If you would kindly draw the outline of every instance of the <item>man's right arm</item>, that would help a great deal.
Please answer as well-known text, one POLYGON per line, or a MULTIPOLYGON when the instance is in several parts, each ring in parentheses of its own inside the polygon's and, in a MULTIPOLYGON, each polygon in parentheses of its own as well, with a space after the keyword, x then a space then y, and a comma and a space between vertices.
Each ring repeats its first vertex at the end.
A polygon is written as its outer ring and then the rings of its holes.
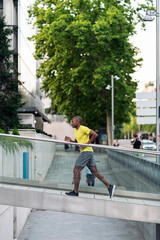
POLYGON ((65 141, 70 142, 72 142, 76 143, 77 141, 76 140, 72 140, 70 137, 66 136, 65 137, 65 141))

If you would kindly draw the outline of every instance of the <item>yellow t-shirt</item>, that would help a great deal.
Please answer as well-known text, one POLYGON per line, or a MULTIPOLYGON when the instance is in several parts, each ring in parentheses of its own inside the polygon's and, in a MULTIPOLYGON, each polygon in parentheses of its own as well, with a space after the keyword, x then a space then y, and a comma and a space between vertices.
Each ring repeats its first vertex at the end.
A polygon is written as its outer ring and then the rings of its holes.
MULTIPOLYGON (((76 139, 78 143, 86 144, 89 140, 89 132, 92 130, 87 127, 81 125, 78 130, 76 129, 75 128, 74 133, 75 139, 76 139)), ((84 150, 80 149, 80 152, 88 151, 92 151, 93 153, 93 151, 92 147, 85 147, 87 148, 82 149, 84 150)))

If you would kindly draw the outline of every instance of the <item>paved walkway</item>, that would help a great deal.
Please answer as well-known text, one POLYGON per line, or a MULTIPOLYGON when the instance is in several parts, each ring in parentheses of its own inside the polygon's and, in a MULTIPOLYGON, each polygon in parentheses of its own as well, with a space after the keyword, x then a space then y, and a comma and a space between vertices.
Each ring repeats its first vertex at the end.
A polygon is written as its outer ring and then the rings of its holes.
MULTIPOLYGON (((30 215, 28 220, 20 236, 19 240, 108 240, 142 240, 142 238, 136 222, 114 219, 82 215, 57 212, 49 211, 38 211, 34 210, 30 215)), ((73 175, 73 169, 75 162, 78 153, 74 151, 63 152, 62 146, 57 146, 56 157, 53 162, 47 176, 45 180, 50 182, 59 183, 67 183, 71 184, 73 175)), ((116 166, 112 166, 109 161, 106 161, 106 153, 102 154, 95 153, 96 163, 99 169, 107 178, 111 182, 115 183, 119 187, 126 186, 119 182, 120 179, 123 180, 122 177, 116 178, 116 176, 119 171, 116 166), (114 171, 117 174, 113 174, 114 171)), ((81 186, 86 186, 85 179, 85 172, 83 169, 81 177, 81 186)), ((105 187, 100 181, 96 179, 96 187, 105 187)))
POLYGON ((108 240, 143 240, 137 225, 136 222, 107 218, 75 214, 49 211, 39 211, 33 210, 29 217, 29 218, 18 240, 108 240))

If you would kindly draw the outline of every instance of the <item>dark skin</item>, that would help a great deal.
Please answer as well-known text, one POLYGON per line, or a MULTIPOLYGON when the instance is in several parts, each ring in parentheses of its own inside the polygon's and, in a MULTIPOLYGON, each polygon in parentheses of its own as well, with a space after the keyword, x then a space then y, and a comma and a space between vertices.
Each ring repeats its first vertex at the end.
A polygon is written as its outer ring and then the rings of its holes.
MULTIPOLYGON (((73 171, 74 173, 74 181, 75 179, 74 185, 74 189, 75 193, 78 193, 80 180, 80 173, 84 166, 75 166, 73 171)), ((99 179, 99 180, 105 184, 108 189, 110 185, 109 183, 99 171, 98 171, 96 166, 89 166, 89 168, 93 175, 99 179)), ((90 137, 89 141, 84 144, 91 144, 89 143, 96 141, 94 140, 98 137, 97 133, 92 130, 91 129, 89 133, 90 137)), ((72 127, 77 129, 78 130, 81 125, 81 123, 78 119, 74 118, 72 120, 72 127)), ((76 140, 74 141, 69 137, 67 135, 65 138, 65 141, 69 142, 77 142, 76 140)), ((86 147, 84 146, 79 147, 82 149, 83 149, 86 147)))
MULTIPOLYGON (((89 134, 90 136, 90 137, 89 141, 84 144, 90 144, 92 141, 93 143, 98 136, 97 133, 92 130, 91 130, 89 134)), ((75 118, 72 119, 72 123, 71 123, 73 128, 76 128, 78 130, 81 124, 80 121, 79 121, 75 118)), ((78 142, 76 140, 74 141, 69 137, 66 136, 65 139, 66 141, 71 142, 78 142)), ((82 149, 83 149, 86 147, 84 146, 79 147, 82 149)))

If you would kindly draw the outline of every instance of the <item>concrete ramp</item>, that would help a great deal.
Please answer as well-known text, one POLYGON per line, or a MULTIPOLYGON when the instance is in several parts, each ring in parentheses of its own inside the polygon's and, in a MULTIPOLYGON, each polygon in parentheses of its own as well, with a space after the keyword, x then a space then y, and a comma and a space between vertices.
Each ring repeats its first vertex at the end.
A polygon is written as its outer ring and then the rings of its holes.
POLYGON ((145 222, 160 223, 160 201, 153 201, 140 199, 115 197, 111 201, 108 196, 102 195, 90 194, 84 193, 80 193, 80 197, 72 197, 66 196, 64 191, 58 190, 53 190, 38 188, 20 186, 4 185, 0 189, 0 205, 5 205, 21 207, 38 209, 51 210, 62 212, 74 213, 105 217, 116 218, 120 219, 140 221, 145 222))

